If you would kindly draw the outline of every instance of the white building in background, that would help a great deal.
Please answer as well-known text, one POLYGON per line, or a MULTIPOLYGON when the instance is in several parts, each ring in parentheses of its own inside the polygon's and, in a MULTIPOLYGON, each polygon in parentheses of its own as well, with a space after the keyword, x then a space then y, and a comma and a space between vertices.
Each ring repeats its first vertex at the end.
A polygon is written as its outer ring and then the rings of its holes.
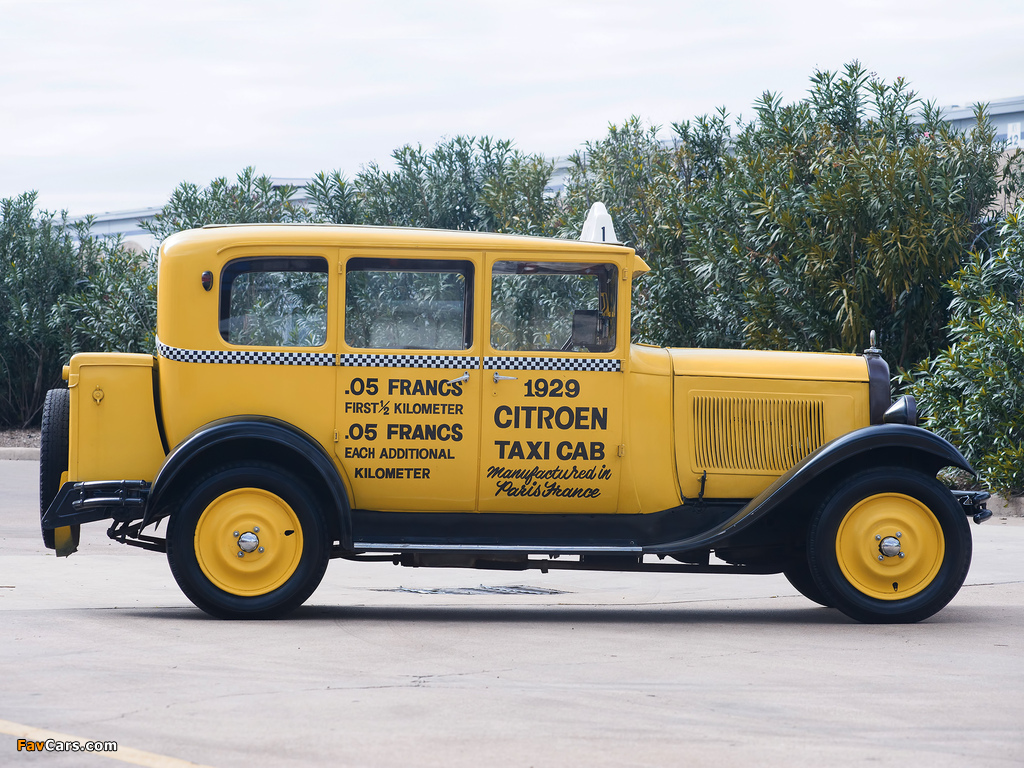
MULTIPOLYGON (((155 238, 141 227, 143 223, 151 220, 163 208, 155 207, 128 211, 93 214, 93 234, 101 236, 122 236, 128 244, 146 252, 157 245, 155 238)), ((997 140, 1007 142, 1007 149, 1011 150, 1022 146, 1022 126, 1024 122, 1024 95, 989 103, 988 111, 990 120, 996 129, 997 140)), ((974 122, 974 106, 951 105, 943 108, 943 114, 952 125, 959 129, 969 128, 974 122)), ((564 190, 569 175, 570 165, 567 157, 554 158, 555 167, 547 191, 553 193, 564 190)), ((297 189, 292 201, 300 205, 307 204, 309 199, 303 188, 312 180, 305 178, 287 178, 271 177, 275 186, 291 186, 297 189)))
MULTIPOLYGON (((990 121, 996 128, 997 140, 1007 142, 1008 152, 1022 145, 1022 123, 1024 123, 1024 95, 1012 98, 990 103, 988 109, 990 121)), ((951 105, 943 108, 943 114, 946 120, 954 127, 961 129, 969 128, 974 122, 974 107, 970 106, 951 105)))
MULTIPOLYGON (((162 206, 115 212, 108 212, 91 215, 93 220, 92 233, 97 236, 121 236, 129 247, 135 247, 142 251, 148 251, 155 248, 158 244, 155 237, 143 228, 143 224, 152 220, 162 210, 162 206)), ((291 197, 292 202, 300 206, 308 204, 309 198, 304 188, 311 180, 306 178, 290 178, 272 177, 273 187, 290 186, 295 188, 295 194, 291 197)), ((87 216, 69 218, 72 222, 85 220, 87 216)))

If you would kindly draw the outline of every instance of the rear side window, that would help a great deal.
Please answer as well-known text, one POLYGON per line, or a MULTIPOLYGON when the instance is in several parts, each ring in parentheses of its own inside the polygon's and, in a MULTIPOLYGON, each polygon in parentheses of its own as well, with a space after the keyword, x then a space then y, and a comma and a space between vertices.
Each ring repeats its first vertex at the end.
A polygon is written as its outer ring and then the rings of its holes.
POLYGON ((471 262, 456 261, 354 258, 348 261, 346 273, 345 340, 350 347, 376 349, 464 350, 472 346, 473 286, 474 268, 471 262))
POLYGON ((220 283, 220 335, 230 344, 246 346, 297 347, 318 347, 326 343, 327 321, 328 265, 325 258, 260 257, 235 260, 225 266, 220 283))

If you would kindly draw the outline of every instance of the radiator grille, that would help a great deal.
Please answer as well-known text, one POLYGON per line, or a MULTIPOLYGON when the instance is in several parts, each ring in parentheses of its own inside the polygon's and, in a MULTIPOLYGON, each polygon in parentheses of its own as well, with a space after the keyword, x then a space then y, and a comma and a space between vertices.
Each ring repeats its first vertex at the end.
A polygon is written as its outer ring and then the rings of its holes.
POLYGON ((693 410, 695 464, 698 470, 725 470, 782 473, 824 443, 823 424, 824 401, 812 399, 715 394, 710 396, 694 395, 693 410))

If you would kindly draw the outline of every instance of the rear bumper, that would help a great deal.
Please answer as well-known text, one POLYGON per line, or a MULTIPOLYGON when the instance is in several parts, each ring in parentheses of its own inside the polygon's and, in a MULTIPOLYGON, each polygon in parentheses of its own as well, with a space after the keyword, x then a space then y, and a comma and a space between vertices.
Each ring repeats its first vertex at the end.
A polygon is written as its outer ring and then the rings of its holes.
POLYGON ((121 522, 128 522, 143 518, 150 490, 150 483, 140 480, 122 480, 118 481, 65 482, 41 519, 42 529, 52 529, 109 519, 121 522))

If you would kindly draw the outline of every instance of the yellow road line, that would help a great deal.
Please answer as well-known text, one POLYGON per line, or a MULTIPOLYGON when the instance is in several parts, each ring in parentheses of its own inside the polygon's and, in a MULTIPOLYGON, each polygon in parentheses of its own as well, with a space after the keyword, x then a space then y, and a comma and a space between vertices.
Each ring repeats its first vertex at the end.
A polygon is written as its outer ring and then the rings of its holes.
MULTIPOLYGON (((210 768, 190 761, 118 745, 117 752, 75 752, 71 754, 94 755, 149 768, 210 768)), ((0 719, 0 733, 33 741, 45 741, 49 739, 67 742, 103 741, 107 739, 87 739, 48 730, 31 727, 0 719)))

